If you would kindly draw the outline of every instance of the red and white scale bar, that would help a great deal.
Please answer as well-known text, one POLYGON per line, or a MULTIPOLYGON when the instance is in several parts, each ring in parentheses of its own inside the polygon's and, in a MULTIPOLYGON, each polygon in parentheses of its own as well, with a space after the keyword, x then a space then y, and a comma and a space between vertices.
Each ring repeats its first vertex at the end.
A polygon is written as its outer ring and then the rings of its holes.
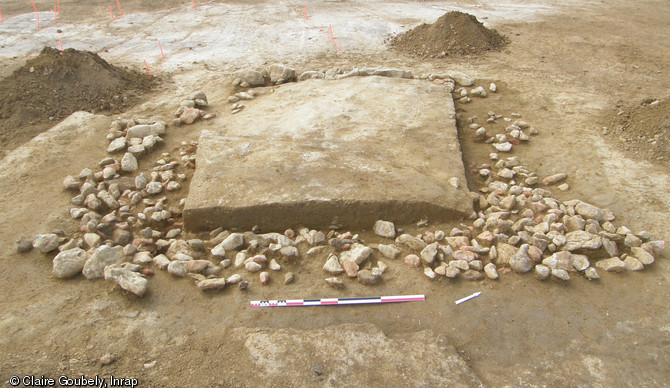
POLYGON ((349 298, 331 298, 313 299, 279 300, 253 301, 249 302, 251 307, 281 307, 304 306, 344 305, 369 304, 394 303, 404 302, 425 301, 425 295, 405 295, 403 296, 391 296, 371 297, 349 298))

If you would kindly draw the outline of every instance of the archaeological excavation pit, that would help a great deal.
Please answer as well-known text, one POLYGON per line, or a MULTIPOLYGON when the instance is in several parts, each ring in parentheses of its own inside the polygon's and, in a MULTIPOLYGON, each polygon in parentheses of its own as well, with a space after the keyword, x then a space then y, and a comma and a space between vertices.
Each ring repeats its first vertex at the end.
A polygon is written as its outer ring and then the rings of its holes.
POLYGON ((461 151, 457 136, 454 107, 449 88, 422 80, 371 76, 328 80, 318 79, 284 85, 252 101, 242 113, 231 117, 216 131, 203 131, 199 141, 196 172, 192 180, 184 211, 185 228, 192 231, 209 230, 217 227, 245 229, 257 225, 266 230, 279 230, 283 227, 299 224, 315 228, 324 228, 334 224, 349 227, 370 228, 378 218, 400 223, 416 221, 426 217, 440 221, 464 217, 472 212, 472 203, 467 190, 461 151))

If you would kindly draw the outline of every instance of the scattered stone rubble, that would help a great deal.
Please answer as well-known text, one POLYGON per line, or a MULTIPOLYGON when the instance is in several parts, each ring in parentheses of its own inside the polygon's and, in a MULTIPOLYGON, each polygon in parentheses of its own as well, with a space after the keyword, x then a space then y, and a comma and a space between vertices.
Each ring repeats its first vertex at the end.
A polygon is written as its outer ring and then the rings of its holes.
POLYGON ((184 124, 189 125, 201 118, 207 120, 216 117, 216 113, 208 113, 199 108, 205 108, 208 106, 208 102, 205 92, 199 91, 192 97, 182 100, 179 107, 175 112, 176 119, 173 120, 173 125, 178 126, 184 124))
MULTIPOLYGON (((45 254, 58 251, 53 260, 53 277, 64 279, 81 274, 88 279, 103 278, 138 296, 144 296, 154 267, 176 277, 189 277, 201 291, 219 290, 231 286, 245 290, 256 276, 260 285, 266 285, 289 264, 299 263, 303 259, 322 260, 326 284, 339 289, 352 280, 371 286, 380 283, 389 267, 383 260, 396 261, 421 270, 428 279, 496 280, 508 272, 533 273, 536 278, 568 281, 572 276, 581 275, 590 280, 600 279, 598 270, 609 272, 638 271, 653 263, 664 246, 664 241, 655 241, 648 232, 634 233, 624 226, 615 226, 613 212, 579 200, 559 201, 547 190, 537 185, 551 186, 565 181, 568 174, 558 173, 541 179, 514 156, 503 158, 491 152, 492 165, 471 166, 473 171, 485 179, 485 185, 472 195, 475 211, 469 225, 462 224, 449 231, 426 231, 416 236, 405 233, 388 220, 378 220, 371 229, 376 235, 389 240, 387 244, 368 244, 350 232, 287 229, 284 233, 261 233, 257 228, 244 232, 217 229, 210 231, 208 239, 186 238, 180 218, 185 199, 173 199, 170 192, 178 192, 194 167, 197 142, 183 143, 175 152, 163 152, 149 173, 140 172, 140 162, 160 147, 167 132, 167 124, 157 121, 136 118, 114 120, 108 136, 110 156, 100 161, 97 171, 85 168, 76 176, 67 176, 63 181, 64 188, 74 192, 69 216, 80 221, 80 232, 70 238, 54 233, 19 239, 14 245, 19 253, 34 248, 45 254)), ((461 103, 469 103, 471 96, 482 98, 497 91, 496 85, 472 87, 475 81, 463 73, 414 76, 409 72, 390 69, 355 69, 346 73, 338 69, 325 72, 308 71, 297 76, 294 69, 276 64, 266 71, 244 70, 236 73, 235 86, 246 88, 317 78, 331 79, 373 75, 421 79, 447 86, 461 103)), ((490 112, 486 123, 511 122, 503 134, 490 135, 471 117, 468 126, 475 131, 475 140, 492 144, 498 152, 510 152, 513 146, 538 132, 516 114, 506 117, 490 112)), ((181 103, 174 124, 189 124, 200 118, 215 117, 199 109, 208 106, 206 94, 199 92, 181 103)), ((227 101, 234 104, 254 98, 254 90, 232 95, 227 101)), ((285 285, 295 282, 294 274, 288 271, 283 277, 285 285)), ((461 185, 455 177, 444 184, 461 185)), ((427 228, 428 220, 420 220, 417 226, 427 228)), ((245 107, 233 105, 233 114, 245 107)))

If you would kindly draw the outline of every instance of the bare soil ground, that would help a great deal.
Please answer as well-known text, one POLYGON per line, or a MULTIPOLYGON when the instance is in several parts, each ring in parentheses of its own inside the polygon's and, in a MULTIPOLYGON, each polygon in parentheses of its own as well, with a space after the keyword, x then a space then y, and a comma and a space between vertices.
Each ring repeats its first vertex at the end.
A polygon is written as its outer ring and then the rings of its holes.
POLYGON ((435 57, 443 57, 456 55, 479 54, 491 50, 499 50, 507 43, 507 39, 493 30, 488 29, 472 15, 457 11, 452 11, 440 17, 434 24, 423 24, 393 38, 390 46, 407 53, 435 57))
POLYGON ((603 128, 603 134, 608 136, 614 146, 634 158, 644 159, 661 166, 667 166, 670 159, 670 143, 668 139, 670 135, 670 100, 666 99, 661 100, 648 97, 637 103, 619 103, 612 113, 611 125, 603 128))
MULTIPOLYGON (((79 136, 63 134, 57 141, 34 145, 34 152, 17 164, 5 159, 0 174, 0 220, 3 226, 0 241, 2 283, 0 297, 0 382, 14 375, 109 375, 135 377, 145 386, 273 386, 275 381, 249 352, 246 333, 265 328, 277 333, 288 328, 308 331, 339 324, 373 323, 387 336, 396 338, 427 330, 448 339, 485 386, 626 386, 655 387, 667 384, 670 367, 669 285, 667 253, 642 273, 604 274, 596 284, 578 277, 565 284, 537 281, 528 276, 508 274, 496 282, 430 282, 420 273, 409 271, 399 262, 390 262, 390 277, 372 291, 381 295, 426 293, 426 302, 388 306, 254 310, 247 307, 250 299, 369 295, 370 289, 355 283, 336 293, 324 284, 320 263, 305 261, 287 269, 296 273, 296 284, 287 287, 278 281, 264 287, 251 287, 247 294, 229 288, 218 294, 204 295, 185 279, 177 280, 160 271, 151 280, 149 293, 142 300, 122 293, 107 282, 81 279, 59 281, 50 277, 51 260, 35 252, 19 256, 11 245, 19 236, 60 229, 72 233, 76 227, 67 217, 68 194, 61 190, 61 177, 97 163, 105 154, 108 119, 94 119, 79 136), (482 290, 480 298, 456 307, 454 299, 482 290), (97 362, 104 353, 113 353, 117 361, 104 367, 97 362), (144 369, 143 363, 157 361, 153 369, 144 369)), ((649 230, 656 238, 668 240, 669 179, 667 165, 652 164, 609 144, 601 128, 609 125, 618 100, 634 105, 651 95, 662 99, 670 92, 670 48, 667 41, 670 3, 655 1, 632 2, 613 0, 598 3, 568 2, 560 4, 519 2, 528 7, 557 6, 558 12, 530 20, 504 21, 493 26, 511 41, 502 51, 475 57, 419 59, 388 50, 349 54, 344 59, 336 52, 298 56, 294 65, 299 70, 381 65, 412 70, 416 74, 456 68, 477 78, 480 85, 496 82, 500 92, 456 108, 466 117, 486 117, 488 110, 504 115, 515 111, 541 131, 527 147, 518 147, 513 153, 542 176, 567 171, 570 191, 555 193, 562 199, 578 198, 613 210, 619 221, 635 230, 649 230)), ((204 87, 213 107, 227 113, 226 97, 231 94, 230 78, 196 65, 186 71, 173 73, 175 87, 127 113, 168 118, 180 96, 204 87)), ((279 385, 310 386, 338 385, 338 381, 320 378, 311 364, 295 362, 299 376, 314 375, 313 379, 295 382, 280 374, 279 385)), ((214 120, 169 132, 166 147, 197 138, 200 130, 218 126, 214 120)), ((490 150, 462 136, 465 165, 486 163, 490 150)), ((356 370, 358 384, 366 386, 397 386, 401 381, 386 381, 374 371, 356 370)), ((76 2, 80 10, 71 22, 81 21, 98 12, 99 4, 76 2)), ((30 11, 23 2, 3 2, 3 16, 30 11)), ((509 3, 463 3, 458 5, 488 11, 506 7, 509 3)), ((326 3, 322 6, 347 13, 343 7, 366 8, 365 4, 354 2, 326 3)), ((299 16, 300 6, 287 4, 287 20, 299 16)), ((147 2, 125 1, 124 8, 143 10, 147 2)), ((362 238, 371 244, 383 240, 364 231, 362 238)), ((409 234, 426 230, 407 224, 409 234)), ((433 225, 429 228, 449 230, 453 225, 433 225)), ((423 20, 407 20, 408 27, 423 20)))
POLYGON ((0 97, 0 140, 2 144, 0 155, 21 145, 76 111, 105 112, 112 114, 125 111, 140 100, 140 96, 150 90, 158 81, 144 73, 114 67, 94 53, 68 49, 62 52, 46 46, 37 57, 31 59, 23 66, 1 81, 3 85, 3 93, 0 97))

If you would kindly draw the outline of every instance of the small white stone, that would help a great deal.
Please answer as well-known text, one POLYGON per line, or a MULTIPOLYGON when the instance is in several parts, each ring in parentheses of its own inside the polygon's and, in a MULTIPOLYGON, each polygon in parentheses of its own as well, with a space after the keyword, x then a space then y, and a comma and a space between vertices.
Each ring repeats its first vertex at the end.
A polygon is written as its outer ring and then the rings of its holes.
POLYGON ((484 271, 488 278, 494 280, 498 279, 499 277, 495 264, 491 263, 489 263, 484 267, 484 271))
POLYGON ((430 267, 426 267, 424 270, 424 274, 429 278, 431 279, 435 279, 436 278, 436 274, 435 273, 430 267))
POLYGON ((503 142, 505 143, 494 143, 493 146, 500 152, 510 152, 512 149, 512 144, 508 142, 503 142))
POLYGON ((281 270, 281 266, 279 265, 275 259, 272 259, 269 264, 269 269, 275 271, 279 271, 281 270))
POLYGON ((245 264, 245 269, 250 272, 255 272, 259 271, 262 267, 261 265, 253 261, 250 261, 245 264))
POLYGON ((377 220, 373 228, 374 233, 379 236, 387 238, 394 238, 396 233, 394 223, 389 221, 377 220))

